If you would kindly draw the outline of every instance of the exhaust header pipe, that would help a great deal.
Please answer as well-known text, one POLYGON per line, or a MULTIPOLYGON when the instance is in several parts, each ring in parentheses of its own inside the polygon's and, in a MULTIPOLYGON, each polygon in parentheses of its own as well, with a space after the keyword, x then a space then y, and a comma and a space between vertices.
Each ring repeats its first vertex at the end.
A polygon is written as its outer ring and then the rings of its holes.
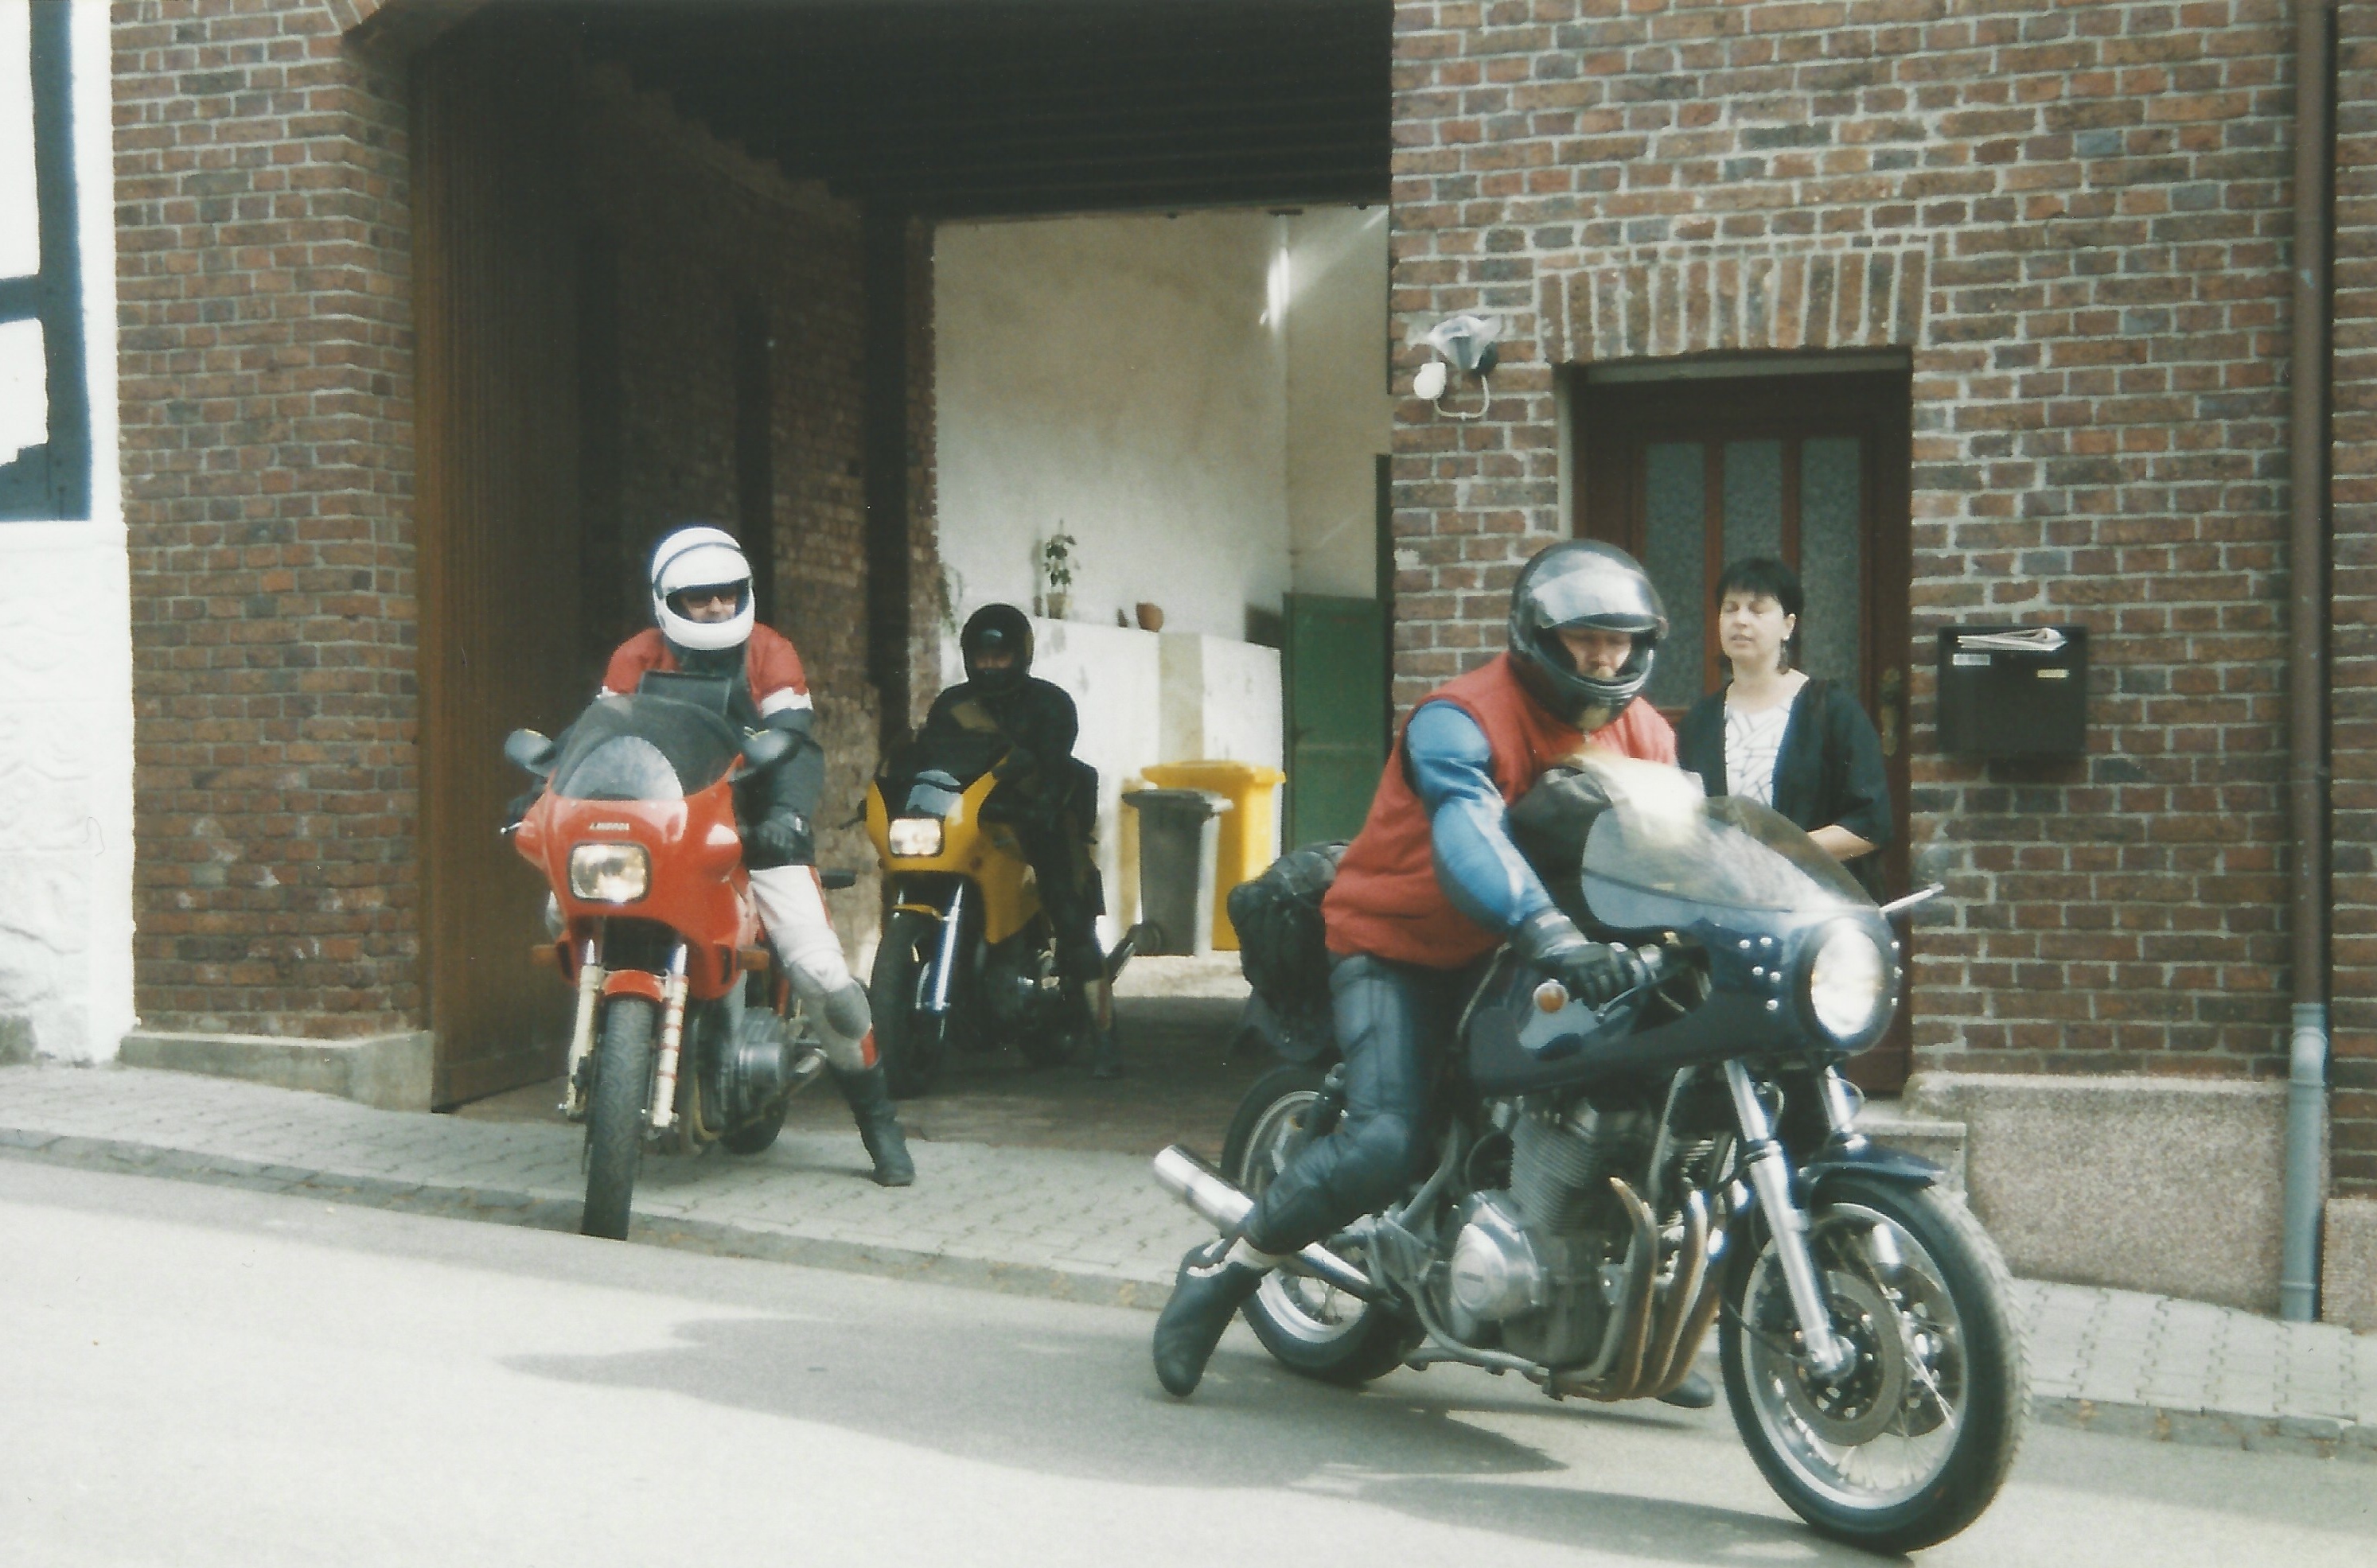
MULTIPOLYGON (((1165 1147, 1153 1159, 1153 1168, 1159 1185, 1183 1202, 1223 1233, 1236 1232, 1252 1208, 1254 1200, 1202 1158, 1177 1144, 1165 1147)), ((1304 1248, 1284 1265, 1366 1301, 1380 1300, 1381 1291, 1360 1268, 1317 1242, 1304 1248)))

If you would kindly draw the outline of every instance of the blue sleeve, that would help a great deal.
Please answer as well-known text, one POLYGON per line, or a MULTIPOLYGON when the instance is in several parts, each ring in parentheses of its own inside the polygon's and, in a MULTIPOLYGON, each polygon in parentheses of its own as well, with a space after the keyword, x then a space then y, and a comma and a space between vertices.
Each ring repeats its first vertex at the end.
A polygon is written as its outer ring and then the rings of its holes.
POLYGON ((1553 905, 1549 896, 1508 834, 1505 803, 1492 774, 1492 754, 1485 733, 1469 715, 1451 703, 1435 702, 1418 707, 1406 728, 1403 742, 1412 784, 1429 816, 1434 864, 1439 883, 1457 909, 1489 931, 1505 932, 1553 905))

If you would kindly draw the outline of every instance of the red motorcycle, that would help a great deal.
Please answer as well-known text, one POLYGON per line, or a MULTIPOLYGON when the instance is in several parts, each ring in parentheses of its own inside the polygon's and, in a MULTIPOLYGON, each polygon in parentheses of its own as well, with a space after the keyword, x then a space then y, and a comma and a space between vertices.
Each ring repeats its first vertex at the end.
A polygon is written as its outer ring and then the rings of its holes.
MULTIPOLYGON (((801 1029, 783 978, 774 977, 743 865, 735 787, 780 761, 791 748, 787 737, 770 730, 744 736, 726 719, 726 683, 653 673, 634 695, 600 696, 556 742, 527 729, 508 737, 505 754, 543 785, 512 829, 516 849, 549 879, 550 957, 578 991, 561 1111, 588 1127, 583 1234, 624 1240, 643 1148, 690 1153, 716 1141, 732 1154, 756 1155, 775 1142, 791 1099, 823 1071, 823 1053, 801 1029)), ((827 874, 827 886, 850 885, 850 874, 827 874)))

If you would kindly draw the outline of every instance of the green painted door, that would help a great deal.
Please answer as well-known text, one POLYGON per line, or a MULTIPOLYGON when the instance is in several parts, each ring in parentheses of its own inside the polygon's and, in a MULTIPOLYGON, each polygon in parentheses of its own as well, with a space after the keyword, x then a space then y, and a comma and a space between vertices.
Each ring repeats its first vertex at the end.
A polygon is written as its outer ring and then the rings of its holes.
POLYGON ((1289 847, 1353 837, 1366 816, 1388 748, 1384 605, 1374 600, 1291 594, 1286 597, 1285 671, 1287 692, 1286 829, 1283 842, 1289 847))

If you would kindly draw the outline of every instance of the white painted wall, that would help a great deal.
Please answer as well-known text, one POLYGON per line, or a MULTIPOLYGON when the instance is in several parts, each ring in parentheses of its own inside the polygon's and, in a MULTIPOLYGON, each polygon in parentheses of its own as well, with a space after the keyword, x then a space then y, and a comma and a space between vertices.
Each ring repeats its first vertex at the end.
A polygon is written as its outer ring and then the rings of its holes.
MULTIPOLYGON (((1386 390, 1387 241, 1385 210, 1331 209, 1285 216, 1240 211, 945 225, 938 232, 935 268, 939 546, 958 621, 987 601, 1034 606, 1037 546, 1060 525, 1080 541, 1067 624, 1036 620, 1037 673, 1069 690, 1081 711, 1081 755, 1101 770, 1100 860, 1108 889, 1110 942, 1135 909, 1134 825, 1117 801, 1121 786, 1152 762, 1222 759, 1281 766, 1284 744, 1279 654, 1245 641, 1248 607, 1278 612, 1286 590, 1367 597, 1375 593, 1374 457, 1390 448, 1393 403, 1386 390), (1165 611, 1162 637, 1115 624, 1143 601, 1165 611)), ((944 683, 962 678, 952 636, 943 649, 944 683)))
MULTIPOLYGON (((112 1058, 132 1016, 132 720, 127 557, 118 469, 107 7, 72 6, 76 160, 93 462, 90 518, 0 524, 0 1031, 30 1040, 40 1054, 79 1062, 112 1058)), ((20 237, 34 229, 26 82, 10 65, 0 70, 0 232, 20 237), (28 171, 21 188, 9 168, 28 171)), ((0 446, 7 457, 46 431, 45 389, 27 377, 0 374, 0 446)), ((0 0, 0 35, 23 39, 28 0, 0 0)), ((24 266, 20 245, 0 245, 0 271, 24 266)))
POLYGON ((1030 607, 1036 586, 1034 548, 1061 526, 1080 541, 1069 618, 1109 625, 1141 601, 1162 606, 1165 629, 1243 638, 1248 604, 1276 611, 1289 582, 1284 451, 1285 344, 1268 293, 1283 221, 1260 213, 1224 212, 942 226, 936 247, 937 468, 941 553, 965 607, 998 600, 1030 607))
POLYGON ((1389 260, 1386 208, 1315 208, 1290 220, 1287 265, 1286 480, 1292 586, 1296 592, 1359 598, 1377 597, 1375 457, 1391 451, 1394 404, 1387 376, 1389 260))

